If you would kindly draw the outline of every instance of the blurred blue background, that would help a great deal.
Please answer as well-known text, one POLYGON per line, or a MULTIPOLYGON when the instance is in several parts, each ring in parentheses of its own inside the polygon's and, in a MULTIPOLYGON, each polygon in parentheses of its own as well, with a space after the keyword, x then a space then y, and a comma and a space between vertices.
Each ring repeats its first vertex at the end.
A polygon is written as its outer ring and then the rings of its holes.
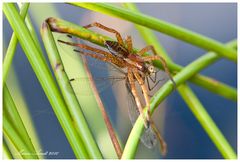
MULTIPOLYGON (((215 39, 220 42, 225 43, 237 37, 237 4, 225 3, 156 3, 141 3, 137 5, 142 13, 152 16, 183 27, 215 39)), ((168 145, 168 152, 166 158, 202 159, 223 158, 210 139, 184 102, 179 94, 176 91, 169 96, 165 102, 164 123, 162 133, 168 145)), ((19 83, 29 108, 44 151, 56 151, 61 152, 56 156, 49 156, 45 158, 59 158, 70 159, 75 157, 65 136, 37 79, 19 44, 14 59, 13 66, 19 80, 19 83)), ((97 21, 114 28, 125 35, 130 34, 133 38, 134 44, 138 49, 146 46, 132 24, 84 9, 75 7, 67 4, 43 4, 32 3, 30 7, 30 15, 40 38, 39 33, 41 23, 48 17, 60 17, 68 21, 79 24, 84 25, 97 21), (51 10, 55 10, 60 14, 55 16, 51 10)), ((227 100, 195 85, 189 84, 210 115, 231 145, 237 152, 237 103, 232 101, 227 100)), ((184 66, 196 59, 207 51, 203 50, 170 37, 159 33, 155 32, 160 41, 172 59, 177 63, 184 66)), ((227 60, 222 60, 218 61, 213 65, 202 71, 201 74, 214 78, 233 87, 237 87, 237 65, 227 60)), ((137 158, 161 158, 157 151, 153 154, 141 145, 137 154, 137 158)), ((6 19, 3 19, 3 33, 5 44, 8 44, 12 31, 6 19)), ((116 130, 122 130, 119 127, 117 117, 119 110, 112 108, 107 110, 116 127, 116 130)), ((123 144, 126 142, 128 134, 131 128, 128 124, 128 132, 119 134, 123 134, 122 140, 123 144)), ((108 101, 110 105, 114 104, 108 101)))

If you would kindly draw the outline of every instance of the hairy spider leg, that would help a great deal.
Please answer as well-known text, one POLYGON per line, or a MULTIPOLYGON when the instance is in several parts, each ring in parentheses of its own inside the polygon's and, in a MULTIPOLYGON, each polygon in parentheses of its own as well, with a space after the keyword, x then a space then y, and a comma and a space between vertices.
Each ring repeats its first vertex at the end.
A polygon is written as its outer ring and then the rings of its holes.
POLYGON ((148 128, 149 126, 147 121, 144 115, 142 106, 138 95, 135 83, 135 81, 132 69, 130 68, 128 68, 128 74, 127 72, 128 77, 129 85, 130 83, 130 88, 135 100, 136 104, 138 108, 138 110, 143 119, 145 128, 148 128))
POLYGON ((131 52, 133 48, 132 44, 132 40, 131 36, 127 36, 125 42, 127 46, 128 51, 131 52))
POLYGON ((107 27, 97 22, 95 22, 90 24, 82 27, 85 27, 83 28, 97 27, 106 31, 111 32, 109 33, 114 33, 116 37, 119 44, 124 45, 123 40, 123 39, 120 33, 114 29, 107 27))
POLYGON ((58 40, 59 42, 67 44, 72 46, 77 47, 91 51, 95 52, 97 54, 89 53, 88 53, 74 49, 75 52, 78 52, 84 54, 82 55, 90 56, 94 58, 98 59, 105 62, 109 62, 114 64, 118 66, 119 67, 124 67, 126 66, 124 61, 112 55, 112 54, 102 50, 88 46, 88 45, 77 43, 70 42, 66 42, 61 40, 58 40))
MULTIPOLYGON (((137 71, 133 69, 133 71, 132 72, 137 80, 141 87, 142 91, 143 92, 147 107, 147 118, 149 123, 147 123, 148 125, 147 129, 148 127, 149 129, 149 124, 150 124, 160 143, 161 150, 163 157, 166 154, 167 146, 163 138, 157 128, 150 116, 150 101, 148 96, 146 87, 143 80, 137 71)), ((132 93, 135 87, 136 90, 135 84, 132 88, 132 93)), ((143 111, 141 108, 140 114, 144 115, 143 114, 143 111)), ((129 77, 131 77, 130 75, 129 77)), ((136 100, 136 97, 135 98, 136 100)))
POLYGON ((163 57, 162 57, 158 55, 157 54, 155 49, 152 45, 148 45, 150 46, 147 46, 142 49, 137 53, 142 56, 145 53, 149 51, 152 51, 154 55, 155 56, 147 56, 143 57, 144 61, 147 61, 160 60, 166 73, 167 73, 171 81, 173 82, 175 88, 176 86, 176 84, 172 77, 170 72, 167 66, 167 64, 163 57))
POLYGON ((96 59, 100 60, 104 62, 110 62, 110 61, 107 57, 103 57, 103 56, 91 53, 84 52, 76 49, 72 50, 79 53, 80 53, 86 56, 89 56, 96 59))
POLYGON ((147 89, 145 83, 144 85, 144 81, 138 72, 137 69, 133 69, 133 72, 134 76, 138 82, 142 90, 146 104, 147 108, 147 120, 150 121, 150 100, 149 98, 147 89))
POLYGON ((158 139, 160 143, 160 145, 162 156, 165 156, 167 152, 167 145, 164 139, 161 134, 158 130, 156 126, 152 120, 150 120, 151 128, 152 126, 153 130, 157 136, 158 139))
POLYGON ((152 77, 147 78, 149 77, 146 77, 148 88, 149 91, 153 90, 159 83, 161 80, 158 80, 156 83, 156 79, 154 82, 151 78, 152 77), (154 84, 151 88, 149 81, 149 78, 151 79, 154 84))

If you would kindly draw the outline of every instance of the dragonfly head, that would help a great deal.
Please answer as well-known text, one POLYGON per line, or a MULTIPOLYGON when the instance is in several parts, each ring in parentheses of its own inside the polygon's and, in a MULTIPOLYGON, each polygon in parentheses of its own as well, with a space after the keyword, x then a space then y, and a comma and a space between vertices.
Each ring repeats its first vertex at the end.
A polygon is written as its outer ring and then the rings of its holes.
POLYGON ((156 73, 156 70, 154 66, 152 65, 150 65, 147 67, 149 75, 156 73))

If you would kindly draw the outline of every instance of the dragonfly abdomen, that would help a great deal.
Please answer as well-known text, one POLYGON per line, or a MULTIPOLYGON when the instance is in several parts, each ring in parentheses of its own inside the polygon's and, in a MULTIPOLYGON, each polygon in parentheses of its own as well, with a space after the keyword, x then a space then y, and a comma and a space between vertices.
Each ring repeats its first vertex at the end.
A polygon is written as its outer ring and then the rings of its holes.
POLYGON ((115 41, 111 41, 107 40, 106 42, 105 40, 105 45, 111 53, 119 57, 126 57, 124 58, 128 57, 129 53, 127 49, 117 42, 115 41))

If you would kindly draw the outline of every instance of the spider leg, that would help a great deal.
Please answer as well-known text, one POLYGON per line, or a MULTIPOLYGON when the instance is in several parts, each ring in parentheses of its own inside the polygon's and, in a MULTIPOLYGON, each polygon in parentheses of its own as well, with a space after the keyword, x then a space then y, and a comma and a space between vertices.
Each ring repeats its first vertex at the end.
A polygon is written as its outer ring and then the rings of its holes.
POLYGON ((75 52, 78 52, 84 55, 90 56, 92 57, 103 61, 112 63, 118 66, 119 67, 123 67, 125 66, 125 62, 122 60, 112 55, 112 54, 100 49, 94 48, 90 46, 83 44, 70 42, 66 42, 62 40, 58 40, 59 42, 64 43, 71 46, 78 47, 82 49, 87 49, 85 50, 91 51, 96 53, 98 54, 88 53, 78 50, 74 49, 75 52))
POLYGON ((156 126, 152 120, 150 120, 150 124, 153 129, 154 133, 156 134, 158 139, 160 143, 161 150, 162 156, 165 156, 167 152, 167 145, 165 141, 162 136, 158 130, 156 126))
POLYGON ((77 47, 91 51, 102 54, 106 56, 110 56, 111 54, 107 52, 100 49, 94 48, 85 44, 76 43, 63 41, 64 40, 59 40, 57 41, 71 46, 77 47))
POLYGON ((127 36, 125 42, 127 45, 127 47, 128 51, 132 51, 133 47, 132 44, 132 40, 131 36, 127 36))
POLYGON ((149 90, 150 88, 150 86, 148 77, 146 77, 148 88, 149 90))
POLYGON ((171 81, 173 82, 175 88, 176 86, 176 84, 171 75, 169 70, 167 66, 167 64, 163 57, 162 57, 158 55, 157 54, 155 48, 151 45, 145 47, 137 53, 141 56, 148 51, 152 50, 151 51, 153 52, 154 56, 149 56, 143 57, 144 62, 145 61, 149 61, 147 62, 155 60, 160 60, 166 73, 167 73, 171 81))
POLYGON ((138 110, 143 119, 145 128, 148 128, 149 127, 148 123, 149 124, 146 119, 144 115, 143 110, 139 97, 137 93, 135 82, 132 69, 128 68, 128 80, 130 85, 131 91, 134 97, 138 110))
POLYGON ((134 70, 133 73, 135 77, 140 85, 144 96, 147 108, 147 120, 150 121, 150 100, 147 92, 148 92, 145 83, 144 85, 144 81, 140 75, 137 71, 138 70, 134 70))
POLYGON ((133 72, 133 73, 135 77, 139 83, 143 91, 144 97, 146 102, 147 108, 147 118, 150 125, 153 129, 153 130, 157 137, 160 143, 162 155, 165 155, 166 153, 166 149, 167 147, 165 142, 159 131, 157 129, 153 121, 150 117, 150 103, 149 98, 148 96, 146 87, 142 79, 138 73, 134 71, 133 72))
POLYGON ((107 57, 103 57, 103 56, 97 54, 89 53, 74 49, 74 51, 83 54, 81 55, 89 56, 96 59, 100 60, 104 62, 110 62, 110 61, 107 57))
MULTIPOLYGON (((148 83, 148 88, 150 92, 153 89, 159 84, 160 80, 157 81, 157 73, 155 73, 155 75, 154 75, 154 79, 151 76, 149 76, 150 80, 154 83, 154 86, 153 87, 150 87, 149 83, 148 83), (156 82, 157 81, 157 82, 156 82)), ((147 81, 150 82, 148 81, 148 77, 147 77, 147 81)))
POLYGON ((114 29, 107 27, 97 22, 93 22, 95 23, 92 23, 88 25, 84 26, 84 28, 97 27, 106 31, 111 32, 109 33, 113 33, 117 36, 116 37, 119 44, 124 45, 122 37, 120 33, 114 29))

